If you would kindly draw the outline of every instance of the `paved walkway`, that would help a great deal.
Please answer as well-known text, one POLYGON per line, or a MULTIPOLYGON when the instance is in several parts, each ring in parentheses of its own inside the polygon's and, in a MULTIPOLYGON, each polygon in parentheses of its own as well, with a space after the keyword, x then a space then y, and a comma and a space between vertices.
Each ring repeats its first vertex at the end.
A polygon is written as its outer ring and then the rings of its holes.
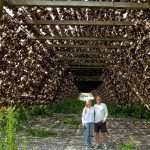
MULTIPOLYGON (((30 150, 84 150, 83 137, 83 129, 77 124, 80 120, 80 116, 76 115, 57 115, 50 118, 44 117, 38 117, 34 119, 28 124, 28 128, 40 129, 45 130, 52 131, 57 133, 57 136, 55 137, 42 138, 34 137, 29 136, 28 138, 27 149, 30 150), (73 120, 75 122, 66 124, 69 120, 73 120)), ((118 150, 119 145, 122 145, 123 143, 132 142, 136 145, 134 149, 143 150, 150 150, 150 122, 147 122, 139 120, 135 120, 135 121, 128 119, 109 119, 107 126, 108 126, 108 149, 111 150, 118 150)), ((25 131, 18 134, 20 139, 26 134, 25 131)), ((20 143, 19 150, 23 150, 23 148, 20 143)), ((101 146, 100 149, 102 150, 101 146)), ((93 142, 94 144, 94 139, 93 142)))

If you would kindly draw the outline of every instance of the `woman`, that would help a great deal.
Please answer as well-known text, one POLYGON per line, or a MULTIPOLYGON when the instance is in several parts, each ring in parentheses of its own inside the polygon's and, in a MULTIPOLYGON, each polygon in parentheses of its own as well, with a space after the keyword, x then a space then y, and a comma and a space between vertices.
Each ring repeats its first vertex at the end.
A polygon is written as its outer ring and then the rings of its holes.
POLYGON ((84 134, 86 149, 92 149, 92 144, 91 135, 93 131, 94 117, 94 107, 92 105, 90 100, 87 100, 86 103, 86 105, 84 109, 83 108, 82 117, 82 124, 84 128, 84 134))

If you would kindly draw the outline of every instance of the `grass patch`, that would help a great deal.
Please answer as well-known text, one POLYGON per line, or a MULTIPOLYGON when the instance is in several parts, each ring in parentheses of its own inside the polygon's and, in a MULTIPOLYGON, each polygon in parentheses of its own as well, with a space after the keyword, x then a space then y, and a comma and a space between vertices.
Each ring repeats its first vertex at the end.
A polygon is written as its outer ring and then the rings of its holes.
POLYGON ((40 130, 36 129, 28 129, 27 132, 28 135, 35 137, 40 137, 44 138, 49 137, 56 137, 57 135, 57 133, 53 131, 40 130))
POLYGON ((81 114, 83 109, 85 106, 85 102, 77 100, 77 99, 73 100, 65 100, 57 102, 56 102, 50 106, 49 107, 49 111, 50 109, 51 113, 56 113, 61 114, 59 113, 66 114, 81 114))
POLYGON ((129 140, 125 143, 121 145, 119 145, 118 150, 139 150, 139 148, 136 143, 135 143, 133 139, 131 139, 129 140))
POLYGON ((107 103, 107 105, 109 113, 109 117, 112 118, 110 117, 114 118, 118 118, 122 117, 121 118, 123 117, 135 119, 143 119, 150 120, 150 111, 146 109, 145 108, 143 105, 136 105, 136 104, 129 107, 130 106, 122 106, 122 107, 114 103, 107 103))
POLYGON ((71 119, 75 119, 76 118, 76 114, 68 114, 70 115, 65 115, 64 118, 66 118, 67 120, 67 118, 71 119))
POLYGON ((62 123, 64 124, 75 125, 80 125, 81 124, 80 121, 67 119, 65 121, 64 119, 62 123))

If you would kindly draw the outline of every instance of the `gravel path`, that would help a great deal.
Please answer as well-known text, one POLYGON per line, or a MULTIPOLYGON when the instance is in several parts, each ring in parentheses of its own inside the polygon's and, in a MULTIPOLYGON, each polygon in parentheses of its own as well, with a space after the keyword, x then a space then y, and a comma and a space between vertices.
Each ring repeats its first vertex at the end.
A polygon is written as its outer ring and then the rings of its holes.
MULTIPOLYGON (((29 129, 38 129, 56 132, 57 136, 50 137, 46 138, 42 138, 29 136, 27 138, 27 149, 30 150, 84 150, 83 135, 83 130, 80 126, 79 124, 74 124, 80 122, 80 116, 78 115, 56 115, 50 118, 46 117, 38 117, 29 122, 29 123, 25 130, 19 133, 18 136, 20 140, 25 136, 27 136, 26 131, 27 127, 29 129), (66 124, 68 120, 72 120, 77 122, 71 124, 71 123, 66 124)), ((147 122, 139 120, 134 120, 123 118, 119 118, 121 119, 109 119, 107 124, 108 128, 108 149, 111 150, 117 150, 119 149, 119 145, 121 145, 125 143, 131 142, 135 144, 135 150, 150 150, 150 122, 147 122)), ((19 148, 19 150, 23 150, 23 148, 20 141, 19 148)), ((99 148, 102 150, 102 147, 99 148)), ((94 144, 94 140, 93 138, 93 142, 94 144)), ((94 132, 93 135, 94 137, 94 132)), ((100 144, 101 146, 101 141, 100 144)))

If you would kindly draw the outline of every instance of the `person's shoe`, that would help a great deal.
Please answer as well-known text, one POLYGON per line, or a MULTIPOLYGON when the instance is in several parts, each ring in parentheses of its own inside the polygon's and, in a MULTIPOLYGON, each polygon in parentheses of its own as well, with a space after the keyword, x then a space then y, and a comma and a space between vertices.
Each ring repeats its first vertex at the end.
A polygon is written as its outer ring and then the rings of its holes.
POLYGON ((105 143, 103 146, 104 150, 107 150, 107 145, 105 143))
POLYGON ((87 150, 89 150, 89 147, 84 148, 87 150))
POLYGON ((92 150, 94 148, 87 146, 86 145, 86 150, 92 150))
POLYGON ((97 143, 94 148, 97 149, 99 149, 99 145, 97 143))

